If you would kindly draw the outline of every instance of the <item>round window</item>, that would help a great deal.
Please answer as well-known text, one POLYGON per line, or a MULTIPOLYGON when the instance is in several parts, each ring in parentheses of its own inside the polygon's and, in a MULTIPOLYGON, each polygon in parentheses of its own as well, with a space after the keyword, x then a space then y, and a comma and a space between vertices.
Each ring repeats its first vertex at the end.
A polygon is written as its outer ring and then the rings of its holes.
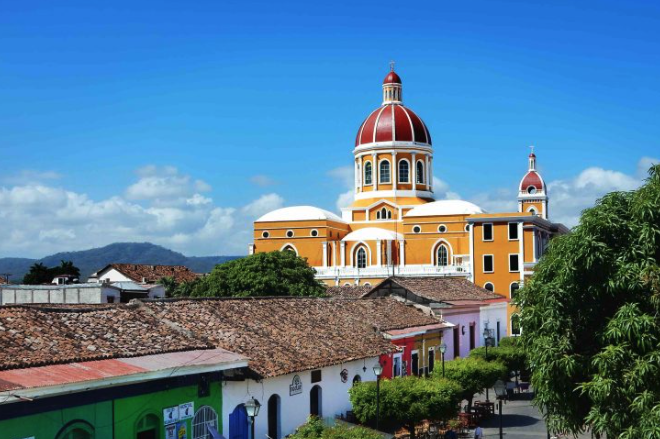
POLYGON ((269 236, 270 236, 268 231, 263 231, 262 234, 262 238, 269 238, 269 236))
POLYGON ((528 193, 530 194, 534 194, 538 191, 537 190, 534 186, 529 186, 527 190, 528 193))
POLYGON ((286 233, 286 235, 288 238, 292 238, 294 236, 294 232, 292 230, 288 230, 286 233))
POLYGON ((318 235, 318 231, 316 229, 312 229, 314 230, 311 230, 310 235, 313 237, 317 237, 318 235))
POLYGON ((417 225, 415 226, 414 226, 412 230, 414 234, 415 233, 420 233, 421 231, 421 227, 417 225))
POLYGON ((447 227, 444 225, 440 225, 438 228, 438 232, 441 233, 445 233, 447 231, 447 227))
POLYGON ((466 232, 469 232, 470 228, 470 225, 468 224, 466 224, 464 229, 465 229, 466 232))

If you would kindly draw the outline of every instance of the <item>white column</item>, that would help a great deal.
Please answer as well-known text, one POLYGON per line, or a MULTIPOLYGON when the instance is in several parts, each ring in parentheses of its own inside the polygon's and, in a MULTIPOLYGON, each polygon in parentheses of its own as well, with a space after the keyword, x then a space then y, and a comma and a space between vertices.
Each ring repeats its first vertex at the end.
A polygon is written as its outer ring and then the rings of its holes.
POLYGON ((325 241, 322 243, 323 253, 323 267, 327 267, 328 266, 327 249, 327 241, 325 241))
POLYGON ((392 265, 392 240, 388 240, 387 243, 387 264, 388 266, 392 265))
POLYGON ((360 182, 360 171, 358 163, 358 160, 356 159, 354 168, 355 176, 355 193, 358 193, 361 185, 360 182))
POLYGON ((336 242, 334 241, 331 242, 332 254, 332 261, 331 263, 333 267, 336 267, 337 263, 336 262, 336 242))
POLYGON ((345 267, 345 243, 346 245, 345 241, 341 241, 340 246, 340 257, 341 267, 345 267))
POLYGON ((405 241, 401 240, 400 242, 399 240, 400 250, 400 266, 404 266, 405 268, 405 241))
POLYGON ((381 247, 381 240, 377 240, 376 245, 377 243, 377 266, 380 267, 382 266, 381 247))
POLYGON ((430 170, 429 163, 429 159, 427 154, 425 157, 426 181, 427 189, 430 188, 430 173, 429 168, 430 170))
POLYGON ((374 187, 374 191, 377 191, 378 189, 379 167, 377 161, 377 154, 373 152, 372 157, 372 178, 374 187))
POLYGON ((396 160, 396 155, 397 155, 396 151, 392 151, 392 162, 391 175, 393 179, 393 190, 396 191, 397 189, 398 170, 398 166, 396 160))
POLYGON ((416 168, 416 155, 414 152, 412 155, 412 165, 411 163, 412 169, 412 189, 416 191, 416 183, 417 179, 416 168))
POLYGON ((248 249, 248 253, 249 255, 253 255, 254 254, 254 250, 255 246, 252 242, 250 245, 249 243, 248 249))

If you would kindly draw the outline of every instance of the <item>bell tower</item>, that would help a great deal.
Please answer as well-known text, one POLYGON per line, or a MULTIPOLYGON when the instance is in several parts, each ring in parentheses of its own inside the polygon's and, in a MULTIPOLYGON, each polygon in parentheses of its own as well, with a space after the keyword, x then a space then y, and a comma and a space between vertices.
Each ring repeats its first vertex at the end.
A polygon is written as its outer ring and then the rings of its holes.
POLYGON ((548 201, 547 188, 545 183, 541 176, 536 169, 536 157, 533 146, 530 146, 532 150, 528 157, 528 170, 521 182, 519 187, 518 202, 519 212, 530 212, 547 220, 548 212, 548 201))

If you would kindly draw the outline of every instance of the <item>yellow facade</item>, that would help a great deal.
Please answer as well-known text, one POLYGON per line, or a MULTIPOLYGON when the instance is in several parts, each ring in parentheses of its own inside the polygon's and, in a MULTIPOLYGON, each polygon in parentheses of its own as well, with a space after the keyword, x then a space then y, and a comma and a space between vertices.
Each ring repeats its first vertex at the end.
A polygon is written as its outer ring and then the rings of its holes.
MULTIPOLYGON (((547 220, 548 199, 545 184, 536 170, 536 155, 529 155, 529 169, 519 184, 518 212, 485 213, 477 206, 464 200, 433 200, 433 149, 429 142, 371 142, 369 138, 366 142, 358 143, 353 151, 355 172, 354 202, 342 210, 341 217, 331 212, 308 206, 281 209, 267 214, 255 222, 251 252, 290 250, 305 258, 317 271, 317 277, 328 285, 374 285, 393 274, 399 276, 449 276, 464 277, 479 285, 507 297, 529 276, 551 238, 568 230, 547 220)), ((383 106, 400 104, 384 101, 383 106)), ((357 138, 364 138, 362 130, 357 138)))

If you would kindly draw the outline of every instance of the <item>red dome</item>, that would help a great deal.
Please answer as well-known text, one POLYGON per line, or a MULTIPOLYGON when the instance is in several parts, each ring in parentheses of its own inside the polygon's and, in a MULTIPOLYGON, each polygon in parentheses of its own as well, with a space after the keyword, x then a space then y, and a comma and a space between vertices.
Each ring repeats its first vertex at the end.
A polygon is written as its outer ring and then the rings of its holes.
POLYGON ((402 84, 401 78, 400 78, 398 74, 393 71, 390 71, 383 81, 383 84, 390 84, 394 83, 398 84, 402 84))
POLYGON ((522 191, 528 191, 531 186, 538 191, 544 190, 544 183, 539 174, 535 171, 529 171, 525 176, 521 182, 520 189, 522 191))
POLYGON ((428 129, 422 120, 411 110, 399 104, 389 104, 381 107, 372 112, 362 124, 357 134, 355 146, 378 142, 389 142, 393 141, 404 142, 412 142, 430 145, 432 144, 431 138, 428 129))

